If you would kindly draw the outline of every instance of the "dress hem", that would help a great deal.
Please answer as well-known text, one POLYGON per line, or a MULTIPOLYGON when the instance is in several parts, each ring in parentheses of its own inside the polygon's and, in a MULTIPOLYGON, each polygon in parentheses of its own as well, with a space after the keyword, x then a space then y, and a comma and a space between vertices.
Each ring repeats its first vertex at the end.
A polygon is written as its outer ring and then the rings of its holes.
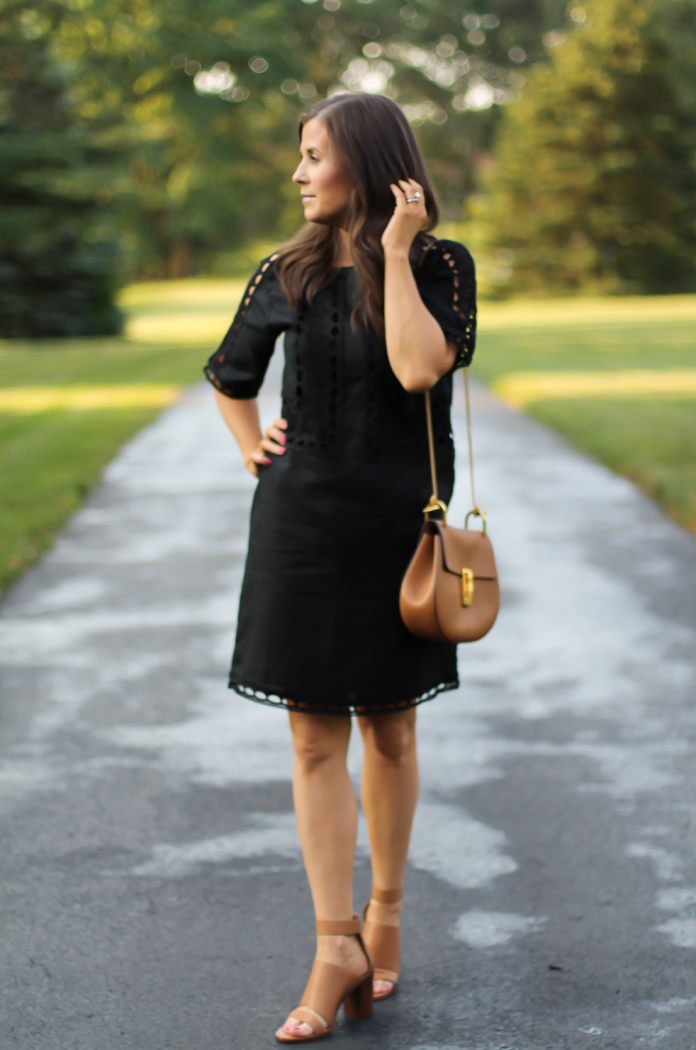
POLYGON ((328 705, 310 701, 292 701, 274 694, 230 680, 229 687, 242 697, 265 705, 302 713, 312 713, 339 716, 385 714, 409 709, 429 700, 441 693, 458 689, 460 682, 457 680, 440 683, 413 699, 376 704, 372 703, 364 704, 328 705))

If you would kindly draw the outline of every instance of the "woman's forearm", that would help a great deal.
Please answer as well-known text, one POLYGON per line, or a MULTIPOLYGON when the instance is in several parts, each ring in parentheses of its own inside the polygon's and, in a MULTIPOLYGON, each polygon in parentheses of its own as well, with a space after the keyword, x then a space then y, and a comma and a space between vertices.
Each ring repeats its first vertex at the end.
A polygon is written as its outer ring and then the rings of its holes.
POLYGON ((257 450, 263 437, 261 426, 257 399, 233 399, 223 394, 219 390, 214 390, 214 396, 220 412, 224 421, 234 436, 238 444, 245 463, 249 469, 252 453, 257 450))
POLYGON ((403 387, 410 392, 422 392, 431 388, 452 366, 456 357, 454 347, 447 343, 441 327, 425 306, 420 296, 407 252, 385 250, 385 297, 384 308, 386 345, 391 367, 403 387))

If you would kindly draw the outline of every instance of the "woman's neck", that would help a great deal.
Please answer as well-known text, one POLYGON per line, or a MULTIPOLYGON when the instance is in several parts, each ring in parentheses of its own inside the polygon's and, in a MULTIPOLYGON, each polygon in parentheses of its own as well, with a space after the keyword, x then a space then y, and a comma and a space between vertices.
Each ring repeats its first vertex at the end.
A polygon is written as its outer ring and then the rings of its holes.
POLYGON ((339 227, 339 241, 337 247, 338 258, 336 262, 337 266, 341 267, 353 265, 350 248, 350 238, 349 233, 345 230, 339 227))

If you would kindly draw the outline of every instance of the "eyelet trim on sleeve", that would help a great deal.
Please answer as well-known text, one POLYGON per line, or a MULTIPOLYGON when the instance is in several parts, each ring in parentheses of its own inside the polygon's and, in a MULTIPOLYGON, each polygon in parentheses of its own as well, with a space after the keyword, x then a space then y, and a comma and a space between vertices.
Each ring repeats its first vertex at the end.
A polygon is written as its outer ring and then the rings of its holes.
POLYGON ((449 250, 443 250, 442 257, 452 270, 454 291, 453 292, 453 308, 460 318, 464 326, 464 334, 445 332, 448 342, 453 342, 457 348, 457 354, 452 371, 469 365, 473 356, 475 343, 476 321, 476 306, 475 283, 473 274, 465 278, 461 274, 454 253, 449 250))
MULTIPOLYGON (((262 282, 268 270, 278 257, 279 253, 275 253, 266 260, 262 262, 248 284, 244 297, 238 309, 232 326, 224 342, 224 348, 220 350, 214 361, 219 364, 223 362, 229 347, 233 344, 248 307, 256 291, 262 282)), ((204 373, 210 382, 220 391, 225 392, 223 385, 213 370, 213 366, 210 362, 204 369, 204 373)))

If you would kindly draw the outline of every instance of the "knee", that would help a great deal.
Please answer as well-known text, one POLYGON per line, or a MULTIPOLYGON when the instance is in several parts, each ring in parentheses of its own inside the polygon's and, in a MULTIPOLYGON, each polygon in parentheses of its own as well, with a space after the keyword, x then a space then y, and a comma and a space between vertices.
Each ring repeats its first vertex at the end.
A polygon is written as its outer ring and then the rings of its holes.
POLYGON ((370 720, 370 725, 366 728, 365 741, 377 761, 387 765, 401 767, 407 764, 415 752, 415 721, 411 719, 378 720, 370 720))
POLYGON ((345 756, 346 746, 340 734, 327 730, 325 726, 312 724, 309 716, 299 716, 306 720, 305 724, 301 724, 293 729, 293 739, 295 759, 298 766, 303 773, 312 773, 333 760, 345 756))

